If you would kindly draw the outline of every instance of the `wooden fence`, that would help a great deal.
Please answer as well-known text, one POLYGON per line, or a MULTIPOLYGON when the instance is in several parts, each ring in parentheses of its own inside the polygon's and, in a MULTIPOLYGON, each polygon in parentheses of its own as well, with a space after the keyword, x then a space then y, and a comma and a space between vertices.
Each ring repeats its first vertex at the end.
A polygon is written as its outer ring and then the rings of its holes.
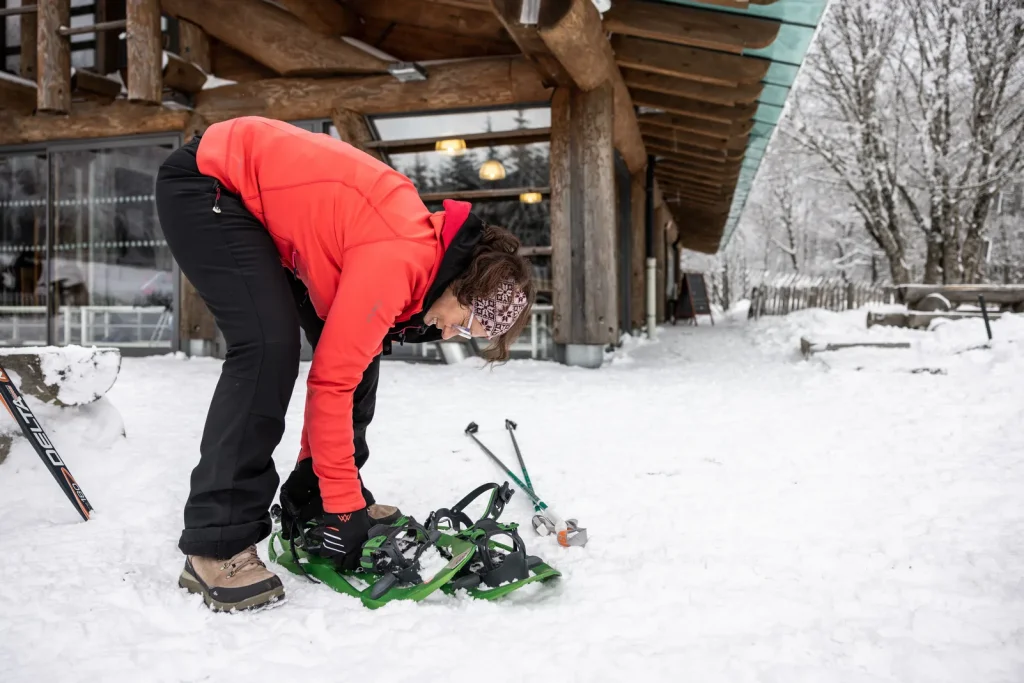
POLYGON ((896 302, 895 289, 889 286, 872 285, 825 278, 818 279, 791 277, 763 284, 751 288, 751 302, 748 317, 758 318, 764 315, 785 315, 794 311, 812 308, 821 308, 834 311, 840 311, 856 309, 868 304, 886 304, 896 302))

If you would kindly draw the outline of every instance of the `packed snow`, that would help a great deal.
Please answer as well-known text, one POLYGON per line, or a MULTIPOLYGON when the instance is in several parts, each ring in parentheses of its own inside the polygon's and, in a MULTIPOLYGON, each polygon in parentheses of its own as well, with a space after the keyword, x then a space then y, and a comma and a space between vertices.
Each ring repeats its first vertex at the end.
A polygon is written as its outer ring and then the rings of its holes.
MULTIPOLYGON (((418 517, 455 502, 478 484, 505 479, 462 432, 471 420, 481 425, 479 437, 510 465, 516 462, 503 422, 511 417, 536 490, 564 517, 576 517, 591 537, 586 548, 559 548, 553 538, 534 535, 528 498, 518 491, 502 517, 520 522, 528 548, 564 573, 556 584, 534 584, 496 603, 435 594, 422 604, 393 603, 377 611, 283 571, 288 600, 260 613, 215 614, 175 585, 183 560, 176 547, 189 479, 220 361, 174 357, 124 358, 117 382, 107 395, 126 429, 91 427, 94 405, 64 409, 32 405, 97 511, 83 523, 25 441, 18 443, 0 470, 0 678, 6 683, 44 681, 444 681, 481 677, 488 681, 668 681, 796 683, 1020 683, 1024 674, 1024 316, 1007 316, 992 323, 992 342, 978 320, 951 322, 929 332, 864 327, 864 313, 805 312, 747 322, 742 310, 696 326, 663 327, 656 340, 630 339, 597 371, 524 360, 487 370, 474 358, 452 367, 387 361, 383 364, 366 479, 378 498, 418 517), (800 356, 801 336, 901 339, 913 342, 910 349, 861 349, 800 356)), ((276 463, 283 478, 293 464, 300 437, 304 363, 276 463)))

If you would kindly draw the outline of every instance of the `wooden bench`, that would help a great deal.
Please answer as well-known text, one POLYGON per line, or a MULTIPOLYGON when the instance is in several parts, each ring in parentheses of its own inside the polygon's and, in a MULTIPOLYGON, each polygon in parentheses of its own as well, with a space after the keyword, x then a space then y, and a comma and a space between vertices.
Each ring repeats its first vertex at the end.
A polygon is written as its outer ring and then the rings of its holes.
MULTIPOLYGON (((914 329, 928 329, 932 321, 937 319, 950 320, 955 320, 971 318, 982 318, 983 314, 979 311, 946 311, 912 312, 868 312, 867 317, 867 327, 880 326, 890 326, 914 329)), ((998 320, 1002 314, 989 312, 987 317, 991 320, 998 320)))
POLYGON ((983 296, 987 307, 994 304, 1004 311, 1024 312, 1024 285, 1009 285, 987 284, 985 285, 900 285, 895 288, 899 302, 904 304, 910 309, 916 311, 950 311, 963 304, 979 305, 979 296, 983 296))
POLYGON ((884 341, 856 340, 812 339, 801 337, 801 351, 804 357, 809 357, 816 353, 836 351, 853 348, 877 348, 900 349, 909 349, 912 345, 908 342, 884 341))
MULTIPOLYGON (((72 408, 89 404, 103 398, 115 382, 121 366, 120 349, 108 347, 95 347, 67 346, 63 347, 22 347, 0 348, 0 364, 24 396, 61 408, 72 408)), ((16 421, 10 415, 0 418, 0 462, 6 459, 15 440, 24 437, 16 421)), ((39 415, 44 430, 48 429, 44 419, 39 415)))

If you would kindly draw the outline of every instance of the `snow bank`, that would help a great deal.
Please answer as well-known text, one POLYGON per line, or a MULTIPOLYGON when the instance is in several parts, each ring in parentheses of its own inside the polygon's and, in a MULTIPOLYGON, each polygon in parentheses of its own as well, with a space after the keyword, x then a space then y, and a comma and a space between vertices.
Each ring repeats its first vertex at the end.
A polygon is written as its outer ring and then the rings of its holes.
POLYGON ((89 403, 106 394, 116 380, 120 366, 121 358, 119 350, 71 345, 67 346, 25 347, 12 347, 0 348, 0 364, 6 368, 21 391, 26 394, 38 393, 41 398, 50 398, 49 393, 60 403, 69 406, 89 403), (26 356, 38 359, 38 368, 41 376, 36 377, 34 363, 26 363, 26 356), (18 363, 9 367, 3 363, 14 361, 14 357, 21 357, 18 363), (22 375, 27 372, 32 373, 31 377, 22 375), (33 386, 25 386, 27 381, 33 386))
MULTIPOLYGON (((184 560, 177 548, 184 504, 220 362, 213 359, 126 358, 110 397, 124 412, 127 435, 101 450, 79 430, 88 420, 55 429, 54 441, 97 511, 83 524, 27 444, 17 445, 0 469, 0 677, 6 683, 49 681, 345 680, 446 681, 480 672, 489 681, 696 681, 700 683, 1018 683, 1024 679, 1024 432, 1020 429, 1024 392, 1019 373, 993 371, 995 364, 969 364, 945 376, 853 372, 797 361, 796 328, 817 321, 846 329, 845 315, 807 314, 735 325, 661 327, 656 343, 632 345, 628 362, 591 370, 518 360, 485 371, 469 361, 452 366, 383 362, 364 478, 378 500, 423 520, 430 510, 452 505, 477 485, 505 478, 462 432, 470 420, 480 424, 479 438, 513 468, 516 459, 502 421, 511 418, 535 488, 562 516, 578 518, 591 537, 587 547, 564 549, 530 529, 533 508, 521 491, 512 497, 501 520, 520 522, 527 549, 558 568, 564 577, 493 603, 435 594, 421 604, 393 604, 376 611, 290 573, 281 573, 289 597, 281 607, 257 614, 217 615, 175 585, 184 560), (756 331, 785 338, 784 348, 757 338, 756 331)), ((288 476, 300 443, 308 364, 302 366, 275 463, 279 476, 288 476)), ((995 327, 1005 345, 959 355, 1008 353, 999 368, 1020 360, 1022 344, 1008 342, 1020 320, 995 327)), ((973 344, 971 328, 932 332, 935 343, 973 344)))
MULTIPOLYGON (((807 309, 784 316, 768 316, 752 322, 747 331, 749 338, 767 354, 793 360, 800 359, 800 341, 802 337, 817 342, 905 342, 910 344, 909 349, 853 348, 814 354, 811 362, 822 363, 829 367, 862 370, 947 373, 962 370, 970 372, 979 365, 1006 370, 1024 370, 1020 357, 1024 341, 1024 314, 1004 314, 1000 319, 991 321, 993 341, 988 340, 983 319, 935 320, 928 330, 866 325, 867 308, 837 313, 821 309, 807 309)), ((886 309, 906 310, 890 306, 886 309)))

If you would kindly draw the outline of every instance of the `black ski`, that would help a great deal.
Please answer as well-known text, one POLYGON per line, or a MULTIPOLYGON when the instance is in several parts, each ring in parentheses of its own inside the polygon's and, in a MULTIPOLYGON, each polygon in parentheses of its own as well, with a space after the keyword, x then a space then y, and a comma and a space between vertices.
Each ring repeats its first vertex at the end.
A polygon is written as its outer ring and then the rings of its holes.
POLYGON ((0 392, 4 405, 20 426, 23 432, 61 488, 79 512, 84 520, 89 520, 93 508, 55 449, 20 392, 2 367, 0 367, 0 392))

